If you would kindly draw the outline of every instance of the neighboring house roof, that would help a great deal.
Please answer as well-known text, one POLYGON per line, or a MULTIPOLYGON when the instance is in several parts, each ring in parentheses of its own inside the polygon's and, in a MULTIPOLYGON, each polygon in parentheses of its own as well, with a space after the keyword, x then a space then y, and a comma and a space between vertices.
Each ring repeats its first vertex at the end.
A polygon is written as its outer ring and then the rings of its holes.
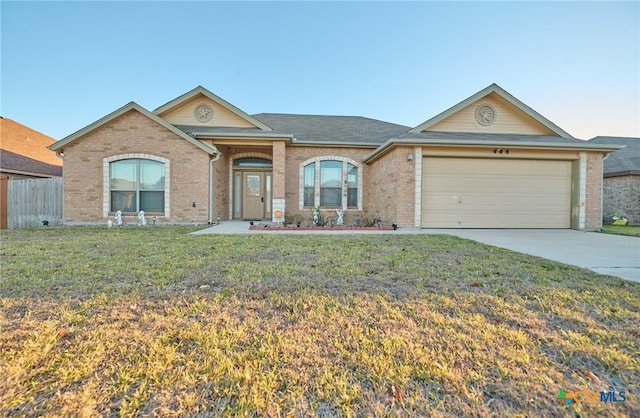
POLYGON ((49 177, 61 177, 63 173, 63 169, 62 166, 49 164, 21 155, 5 150, 0 150, 0 172, 30 176, 49 177))
POLYGON ((154 110, 153 113, 159 116, 175 108, 199 95, 203 95, 204 96, 235 114, 249 123, 264 131, 271 131, 271 128, 230 103, 201 86, 197 86, 197 87, 186 93, 174 99, 154 110))
POLYGON ((499 96, 556 134, 561 137, 568 138, 573 138, 571 135, 509 93, 498 85, 494 83, 480 91, 443 112, 424 122, 411 130, 412 133, 419 133, 426 130, 445 119, 486 96, 493 93, 499 96))
POLYGON ((345 145, 378 146, 382 144, 390 138, 401 135, 409 131, 410 127, 368 118, 356 116, 337 116, 261 113, 253 116, 267 124, 278 132, 293 134, 295 143, 341 144, 345 145))
POLYGON ((214 147, 205 144, 195 139, 189 135, 150 112, 135 102, 131 102, 126 105, 109 114, 93 123, 48 147, 50 149, 56 151, 61 149, 70 143, 98 129, 104 125, 130 111, 133 110, 137 111, 166 128, 195 146, 210 154, 219 154, 218 150, 214 147))
POLYGON ((610 177, 624 175, 640 175, 640 138, 628 137, 619 137, 600 136, 590 139, 589 143, 608 145, 624 145, 625 148, 612 153, 604 160, 604 175, 610 177))
POLYGON ((5 117, 0 117, 0 147, 2 154, 0 161, 0 171, 36 176, 60 176, 62 172, 62 160, 53 152, 46 147, 56 142, 53 138, 5 117))

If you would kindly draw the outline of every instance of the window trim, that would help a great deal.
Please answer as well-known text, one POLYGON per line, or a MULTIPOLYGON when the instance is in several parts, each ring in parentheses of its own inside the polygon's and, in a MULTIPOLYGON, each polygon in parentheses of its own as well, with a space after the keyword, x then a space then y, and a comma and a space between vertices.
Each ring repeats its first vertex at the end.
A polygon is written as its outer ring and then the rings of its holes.
POLYGON ((362 165, 355 161, 349 158, 340 156, 322 156, 308 159, 300 163, 299 168, 299 210, 304 210, 312 207, 304 204, 304 197, 305 183, 304 181, 305 167, 314 163, 314 207, 320 207, 326 209, 362 210, 363 206, 363 178, 362 165), (338 161, 342 163, 342 192, 341 207, 337 206, 320 206, 320 162, 329 160, 338 161), (347 181, 348 171, 348 163, 357 168, 358 172, 357 179, 357 207, 352 206, 348 206, 348 185, 347 181))
POLYGON ((110 211, 111 199, 110 179, 111 181, 110 163, 118 161, 132 159, 157 161, 164 164, 164 177, 165 181, 164 188, 164 209, 163 216, 168 218, 170 214, 170 160, 165 158, 149 154, 135 153, 129 154, 121 154, 103 158, 103 217, 107 218, 114 212, 110 211))

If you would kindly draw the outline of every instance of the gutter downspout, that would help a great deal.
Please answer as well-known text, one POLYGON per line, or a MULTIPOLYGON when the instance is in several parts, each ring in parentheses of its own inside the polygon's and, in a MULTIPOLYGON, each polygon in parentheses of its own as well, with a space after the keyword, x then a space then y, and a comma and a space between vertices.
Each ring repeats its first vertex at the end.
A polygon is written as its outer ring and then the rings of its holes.
POLYGON ((214 157, 210 159, 209 168, 209 217, 208 224, 213 224, 214 206, 214 163, 219 160, 222 154, 214 147, 215 151, 214 157))

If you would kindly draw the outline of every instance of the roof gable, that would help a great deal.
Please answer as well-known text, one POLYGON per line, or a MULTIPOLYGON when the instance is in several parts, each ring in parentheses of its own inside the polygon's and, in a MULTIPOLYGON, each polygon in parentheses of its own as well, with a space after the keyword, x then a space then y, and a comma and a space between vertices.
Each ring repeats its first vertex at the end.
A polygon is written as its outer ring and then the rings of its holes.
POLYGON ((565 138, 573 138, 572 136, 528 106, 494 83, 459 103, 412 129, 410 133, 418 133, 427 131, 434 132, 455 132, 505 134, 542 135, 551 136, 557 136, 565 138), (488 108, 488 115, 483 113, 488 108))
POLYGON ((197 125, 206 127, 255 128, 264 131, 270 131, 273 129, 221 98, 201 86, 199 86, 194 89, 163 105, 152 112, 173 125, 197 125), (208 119, 200 120, 196 119, 197 108, 202 105, 208 106, 212 112, 208 119))
POLYGON ((218 154, 218 150, 203 143, 197 140, 178 129, 134 102, 131 102, 126 105, 109 114, 80 130, 49 146, 49 150, 57 151, 62 149, 69 144, 100 128, 110 122, 130 111, 137 111, 155 122, 161 125, 183 139, 204 151, 210 154, 218 154))

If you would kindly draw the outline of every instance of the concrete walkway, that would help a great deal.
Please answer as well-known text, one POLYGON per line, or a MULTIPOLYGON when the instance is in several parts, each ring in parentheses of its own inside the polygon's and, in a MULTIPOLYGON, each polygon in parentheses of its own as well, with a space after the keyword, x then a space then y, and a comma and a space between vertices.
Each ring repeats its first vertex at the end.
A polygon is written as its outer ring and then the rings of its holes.
POLYGON ((249 221, 225 221, 219 224, 193 233, 194 234, 292 234, 303 235, 307 234, 330 235, 375 234, 447 234, 480 242, 514 251, 533 255, 592 270, 601 274, 616 276, 628 280, 640 282, 640 238, 563 229, 555 230, 501 229, 434 229, 400 228, 396 231, 380 230, 342 230, 305 231, 287 230, 277 231, 249 230, 249 221))
POLYGON ((620 277, 631 281, 640 282, 640 238, 592 232, 584 232, 572 230, 553 230, 449 229, 423 230, 428 233, 444 233, 523 253, 529 254, 592 270, 598 273, 620 277))

